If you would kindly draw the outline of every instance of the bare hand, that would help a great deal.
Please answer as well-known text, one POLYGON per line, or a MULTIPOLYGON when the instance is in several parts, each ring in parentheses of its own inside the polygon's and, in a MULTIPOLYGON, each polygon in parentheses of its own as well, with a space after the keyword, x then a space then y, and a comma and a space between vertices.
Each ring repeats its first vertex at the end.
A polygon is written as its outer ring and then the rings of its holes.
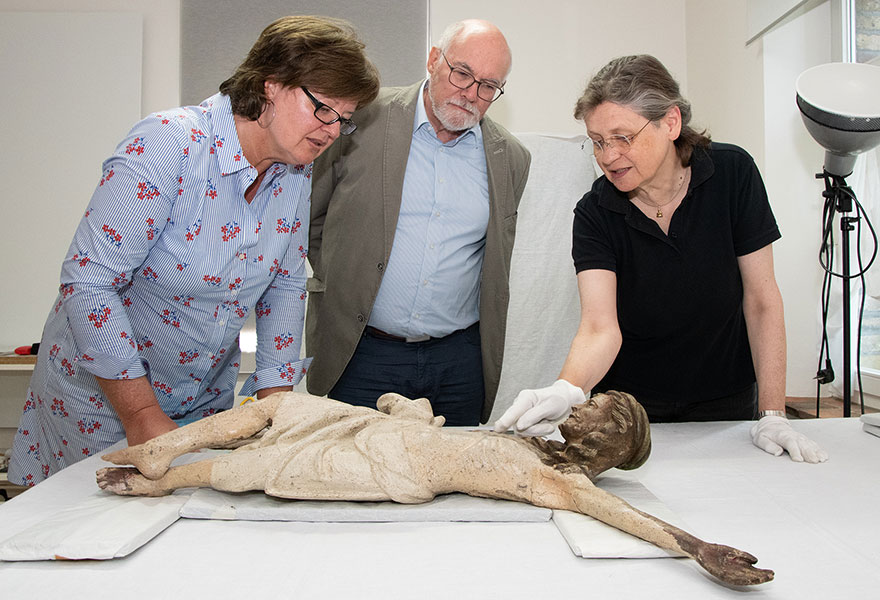
POLYGON ((703 544, 698 551, 695 558, 700 565, 717 578, 727 583, 735 585, 754 585, 767 582, 774 578, 774 571, 767 569, 760 569, 753 566, 758 559, 746 552, 727 546, 716 544, 703 544))

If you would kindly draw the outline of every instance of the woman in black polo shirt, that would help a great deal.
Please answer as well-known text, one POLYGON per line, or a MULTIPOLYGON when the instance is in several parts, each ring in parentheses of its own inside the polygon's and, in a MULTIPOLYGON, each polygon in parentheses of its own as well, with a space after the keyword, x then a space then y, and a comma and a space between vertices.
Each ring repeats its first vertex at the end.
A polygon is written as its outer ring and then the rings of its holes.
POLYGON ((786 347, 782 299, 774 275, 771 243, 781 238, 759 173, 751 157, 737 146, 715 143, 689 126, 691 110, 671 75, 655 57, 642 55, 615 58, 592 79, 576 105, 575 118, 584 120, 589 137, 585 149, 593 153, 604 174, 576 206, 573 234, 573 252, 581 299, 581 322, 558 381, 548 388, 522 391, 496 425, 496 430, 514 429, 525 436, 550 433, 558 421, 566 417, 572 404, 584 401, 584 389, 595 392, 613 389, 632 393, 646 409, 651 422, 760 419, 752 429, 753 443, 776 456, 787 450, 794 461, 822 462, 828 455, 812 441, 792 429, 785 418, 786 347))

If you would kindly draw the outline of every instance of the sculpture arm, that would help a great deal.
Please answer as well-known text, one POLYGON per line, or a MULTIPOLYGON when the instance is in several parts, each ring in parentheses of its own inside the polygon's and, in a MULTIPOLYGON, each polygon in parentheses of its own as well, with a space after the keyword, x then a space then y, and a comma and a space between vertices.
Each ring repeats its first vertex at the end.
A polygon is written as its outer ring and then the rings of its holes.
POLYGON ((635 508, 620 498, 597 487, 583 473, 563 472, 541 462, 540 453, 527 441, 513 436, 490 434, 477 438, 472 434, 441 433, 441 439, 432 444, 433 448, 442 448, 447 460, 431 462, 434 477, 430 478, 438 493, 458 491, 478 496, 516 500, 553 509, 562 509, 584 514, 660 547, 693 558, 709 572, 725 582, 737 585, 748 585, 766 582, 773 578, 773 571, 753 567, 757 559, 749 554, 727 546, 707 543, 680 529, 635 508), (446 489, 440 489, 439 481, 450 482, 446 489))
POLYGON ((724 582, 735 585, 754 585, 773 580, 774 571, 753 567, 758 560, 752 555, 732 547, 706 542, 674 526, 633 507, 620 498, 592 485, 574 487, 571 492, 571 507, 566 509, 588 515, 616 528, 666 549, 693 558, 707 571, 724 582))

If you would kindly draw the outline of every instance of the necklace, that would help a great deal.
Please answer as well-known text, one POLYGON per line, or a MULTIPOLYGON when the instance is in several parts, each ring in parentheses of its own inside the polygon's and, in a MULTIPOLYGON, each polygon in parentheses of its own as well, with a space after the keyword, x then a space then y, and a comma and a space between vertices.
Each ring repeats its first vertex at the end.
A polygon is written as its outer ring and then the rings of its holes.
POLYGON ((675 201, 684 186, 686 181, 689 179, 690 169, 687 169, 681 177, 679 185, 669 200, 662 204, 657 204, 641 199, 639 201, 653 208, 657 209, 655 218, 659 219, 663 218, 662 208, 670 204, 675 201))

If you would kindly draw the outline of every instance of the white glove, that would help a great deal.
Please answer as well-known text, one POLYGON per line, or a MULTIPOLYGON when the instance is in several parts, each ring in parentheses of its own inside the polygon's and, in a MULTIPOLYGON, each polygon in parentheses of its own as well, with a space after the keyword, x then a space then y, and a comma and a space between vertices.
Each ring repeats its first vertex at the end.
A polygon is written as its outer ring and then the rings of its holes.
POLYGON ((788 452, 792 460, 798 462, 818 463, 828 460, 828 453, 817 444, 802 434, 795 431, 784 416, 763 416, 751 429, 751 435, 753 443, 764 451, 776 456, 780 456, 784 450, 788 452))
POLYGON ((510 407, 495 423, 494 428, 496 432, 502 433, 513 427, 516 434, 523 436, 540 436, 552 434, 557 425, 563 421, 570 415, 572 405, 585 401, 585 395, 582 389, 560 378, 549 387, 532 390, 524 390, 519 393, 510 407))

